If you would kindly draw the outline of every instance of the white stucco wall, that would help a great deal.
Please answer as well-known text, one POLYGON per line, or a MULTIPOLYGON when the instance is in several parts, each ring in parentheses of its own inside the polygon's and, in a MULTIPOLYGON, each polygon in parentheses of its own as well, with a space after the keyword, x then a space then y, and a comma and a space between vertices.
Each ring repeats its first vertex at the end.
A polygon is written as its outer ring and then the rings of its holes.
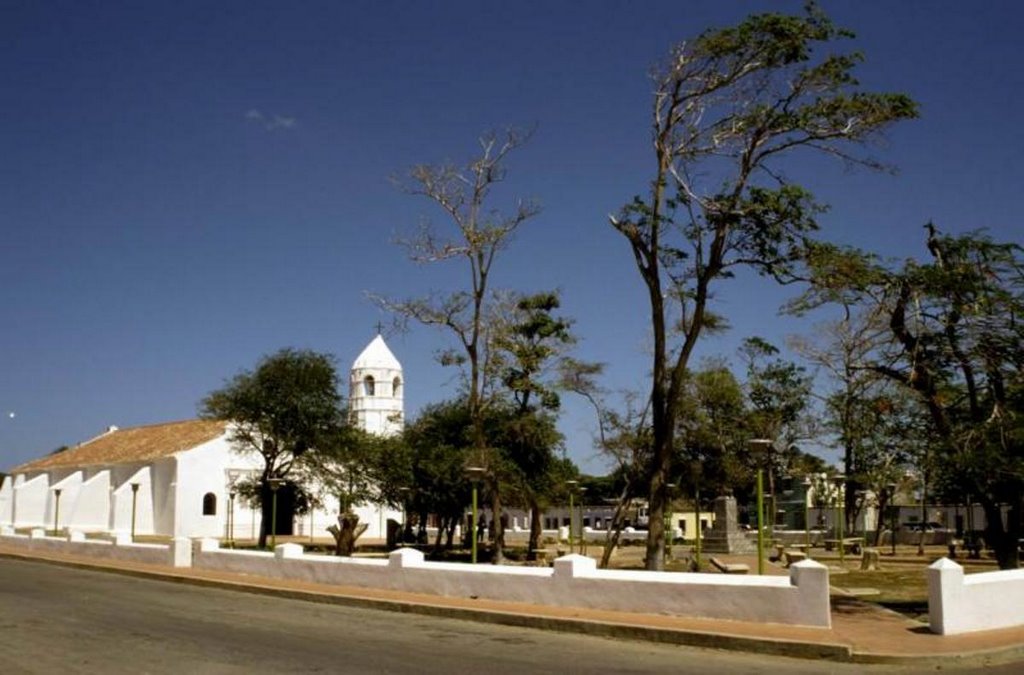
POLYGON ((89 531, 100 531, 105 530, 109 521, 110 505, 110 472, 106 469, 94 469, 86 473, 75 500, 70 506, 68 521, 69 526, 89 531))
POLYGON ((45 473, 30 478, 23 475, 18 475, 15 480, 14 491, 14 511, 12 521, 15 526, 43 526, 45 522, 49 487, 49 475, 45 473))
POLYGON ((1011 570, 965 575, 962 567, 948 558, 942 558, 931 565, 928 570, 929 612, 929 626, 933 632, 945 635, 1019 626, 1024 626, 1024 569, 1011 570))
MULTIPOLYGON (((206 537, 222 537, 226 535, 227 515, 229 508, 229 472, 237 471, 243 474, 260 469, 262 460, 256 453, 240 453, 233 449, 226 434, 175 456, 176 462, 175 518, 174 536, 206 537), (211 516, 203 516, 203 498, 208 492, 216 496, 216 514, 211 516)), ((235 528, 243 536, 249 536, 244 529, 245 525, 251 525, 251 511, 236 503, 235 508, 235 528)))
POLYGON ((625 611, 822 627, 831 626, 827 567, 808 560, 792 566, 789 578, 596 570, 595 560, 575 554, 556 559, 554 568, 516 567, 425 562, 421 552, 408 548, 392 552, 388 561, 304 555, 299 544, 279 545, 274 554, 219 549, 216 540, 203 540, 193 551, 193 565, 198 568, 311 581, 317 583, 384 588, 454 597, 478 597, 496 600, 625 611))
POLYGON ((83 473, 80 469, 69 471, 51 473, 51 483, 47 505, 46 524, 51 527, 55 523, 59 529, 73 524, 75 508, 79 498, 83 481, 83 473), (56 495, 58 488, 61 492, 59 502, 56 495))
POLYGON ((61 554, 148 564, 178 567, 191 567, 191 541, 184 538, 175 539, 170 545, 130 543, 124 536, 115 541, 86 540, 80 531, 73 531, 65 537, 45 537, 43 529, 33 530, 30 536, 17 535, 7 530, 0 532, 0 545, 29 552, 61 554))
POLYGON ((152 472, 150 465, 133 465, 131 466, 118 466, 111 471, 112 477, 110 531, 117 533, 130 533, 132 528, 133 492, 131 485, 135 482, 139 487, 135 500, 135 530, 137 534, 149 534, 153 532, 152 472))
POLYGON ((9 475, 4 477, 0 483, 0 524, 11 524, 13 518, 12 513, 14 502, 13 483, 14 485, 14 476, 9 475))
POLYGON ((175 492, 176 484, 177 461, 173 456, 155 462, 151 468, 151 481, 149 493, 146 497, 152 508, 152 533, 167 536, 175 536, 174 523, 176 504, 175 492))

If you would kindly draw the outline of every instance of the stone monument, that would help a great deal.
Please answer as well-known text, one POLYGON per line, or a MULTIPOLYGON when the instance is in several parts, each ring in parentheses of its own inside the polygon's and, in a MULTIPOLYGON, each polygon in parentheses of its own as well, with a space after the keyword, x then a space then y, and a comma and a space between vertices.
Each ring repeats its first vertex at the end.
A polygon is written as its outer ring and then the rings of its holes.
POLYGON ((738 526, 736 499, 732 496, 720 496, 715 499, 714 506, 714 522, 710 531, 703 537, 703 549, 709 553, 740 554, 749 554, 756 553, 756 543, 752 542, 738 526))

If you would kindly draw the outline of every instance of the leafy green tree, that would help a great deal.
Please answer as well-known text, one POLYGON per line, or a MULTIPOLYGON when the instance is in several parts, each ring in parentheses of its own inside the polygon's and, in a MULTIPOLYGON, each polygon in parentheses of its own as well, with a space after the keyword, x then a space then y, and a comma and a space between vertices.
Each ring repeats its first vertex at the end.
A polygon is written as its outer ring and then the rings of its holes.
POLYGON ((498 331, 495 341, 496 366, 504 389, 512 395, 511 419, 507 419, 503 444, 509 460, 518 471, 518 491, 530 512, 529 558, 538 549, 542 530, 542 506, 549 502, 559 488, 557 477, 559 466, 556 462, 555 450, 563 441, 552 416, 560 409, 560 400, 553 374, 559 371, 567 349, 575 342, 568 320, 553 314, 561 306, 557 293, 541 293, 518 298, 506 325, 498 331))
POLYGON ((746 361, 747 373, 746 391, 750 404, 747 426, 754 437, 772 440, 766 448, 764 457, 751 457, 753 465, 767 470, 770 518, 768 522, 774 524, 777 513, 776 478, 791 473, 791 465, 796 455, 797 441, 810 435, 811 423, 807 414, 812 390, 812 379, 801 365, 779 357, 779 350, 772 344, 758 337, 744 340, 741 352, 746 361))
POLYGON ((322 504, 337 500, 340 513, 349 513, 355 504, 382 501, 381 490, 375 479, 375 468, 381 455, 385 455, 389 446, 386 438, 373 435, 351 424, 336 426, 325 433, 316 447, 316 451, 304 454, 293 469, 303 484, 318 486, 317 498, 322 504))
POLYGON ((660 569, 663 559, 663 522, 675 448, 675 416, 680 407, 689 360, 703 332, 724 325, 713 309, 714 288, 741 268, 786 280, 807 251, 820 209, 805 188, 788 180, 779 168, 786 158, 803 149, 870 166, 878 166, 872 159, 854 154, 857 145, 896 121, 917 116, 916 105, 905 95, 861 91, 852 71, 862 59, 861 54, 824 51, 851 33, 837 28, 812 4, 804 15, 757 14, 732 27, 707 31, 675 48, 655 74, 652 119, 656 167, 647 196, 637 196, 610 222, 628 243, 649 299, 653 347, 650 405, 653 461, 648 487, 651 515, 646 564, 649 569, 660 569))
MULTIPOLYGON (((929 437, 923 430, 920 405, 894 382, 876 372, 866 365, 885 340, 888 329, 876 313, 855 312, 846 314, 841 320, 818 325, 813 338, 793 339, 793 348, 822 373, 823 426, 841 446, 846 483, 844 512, 848 529, 856 522, 867 494, 874 494, 880 514, 884 512, 893 491, 890 486, 897 484, 908 469, 916 464, 915 460, 924 456, 922 444, 929 437)), ((881 527, 876 532, 876 544, 880 541, 881 527)))
POLYGON ((913 392, 926 411, 940 443, 933 446, 924 464, 950 476, 985 509, 987 525, 986 536, 1002 568, 1017 567, 1024 494, 1023 370, 1024 366, 1024 262, 1019 244, 994 242, 981 232, 952 237, 939 234, 930 223, 927 244, 930 259, 889 266, 862 252, 834 248, 822 249, 816 257, 812 288, 793 308, 799 311, 828 301, 861 306, 880 315, 888 328, 887 340, 869 359, 866 366, 913 392), (1005 527, 1001 510, 1005 506, 1008 510, 1005 527))
POLYGON ((744 454, 747 440, 750 436, 748 421, 749 413, 741 384, 723 361, 710 361, 687 378, 685 402, 686 408, 678 417, 678 433, 685 455, 680 458, 678 473, 685 476, 681 484, 692 485, 699 478, 706 496, 731 493, 738 489, 742 491, 750 481, 750 474, 744 454), (699 470, 688 464, 695 461, 701 465, 699 470))
POLYGON ((237 451, 259 454, 264 461, 259 480, 259 499, 263 513, 259 541, 261 547, 266 546, 267 526, 271 519, 270 479, 288 479, 297 462, 307 453, 317 448, 344 425, 336 371, 331 357, 308 350, 283 349, 277 353, 264 357, 252 371, 242 371, 226 383, 224 387, 209 394, 200 404, 201 415, 208 418, 231 420, 229 439, 237 451))
POLYGON ((414 422, 406 427, 401 448, 382 459, 382 474, 391 475, 389 493, 401 496, 401 487, 409 487, 409 509, 417 514, 419 523, 425 523, 428 514, 435 514, 439 523, 437 538, 434 543, 434 555, 439 554, 442 548, 452 548, 455 526, 461 523, 464 510, 470 499, 470 486, 465 478, 464 469, 472 443, 472 425, 468 407, 464 399, 434 404, 426 407, 414 422))

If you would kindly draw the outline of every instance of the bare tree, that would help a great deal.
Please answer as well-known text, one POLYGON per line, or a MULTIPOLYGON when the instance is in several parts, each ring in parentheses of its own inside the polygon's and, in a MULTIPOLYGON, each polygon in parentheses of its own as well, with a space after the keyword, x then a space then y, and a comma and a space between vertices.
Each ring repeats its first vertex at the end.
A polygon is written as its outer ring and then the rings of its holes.
MULTIPOLYGON (((494 375, 490 366, 492 329, 491 313, 496 301, 490 287, 492 269, 499 253, 507 247, 517 229, 540 211, 538 205, 531 200, 518 200, 508 215, 489 206, 492 189, 506 178, 505 162, 509 154, 529 140, 530 133, 511 128, 501 133, 487 133, 479 139, 480 153, 463 166, 448 164, 415 166, 411 170, 406 188, 409 193, 425 197, 439 207, 446 217, 446 227, 436 228, 428 222, 422 225, 417 235, 400 243, 406 247, 412 260, 422 263, 461 261, 467 266, 469 274, 468 288, 406 300, 379 299, 380 304, 404 318, 442 328, 455 338, 457 347, 441 354, 442 364, 460 366, 463 370, 472 427, 472 439, 477 461, 490 463, 484 426, 485 410, 491 395, 494 375)), ((495 523, 494 562, 502 562, 503 536, 499 471, 487 473, 495 523)))

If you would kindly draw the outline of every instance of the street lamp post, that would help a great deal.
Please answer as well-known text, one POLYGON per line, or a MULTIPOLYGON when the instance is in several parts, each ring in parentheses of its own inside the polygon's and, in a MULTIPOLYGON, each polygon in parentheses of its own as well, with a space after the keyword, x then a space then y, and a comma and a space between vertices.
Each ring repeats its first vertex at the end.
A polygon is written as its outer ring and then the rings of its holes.
POLYGON ((277 497, 278 491, 285 479, 275 477, 266 479, 272 493, 271 543, 271 550, 276 549, 277 502, 277 497))
POLYGON ((695 460, 691 465, 691 471, 694 482, 695 527, 695 550, 694 548, 696 571, 700 572, 701 558, 701 538, 702 532, 700 506, 700 482, 701 464, 695 460))
POLYGON ((587 488, 580 486, 578 490, 580 498, 578 507, 579 513, 579 517, 578 521, 579 525, 578 549, 580 554, 586 554, 586 538, 583 531, 584 527, 584 517, 585 503, 584 498, 587 488))
POLYGON ((803 494, 804 510, 805 544, 807 554, 810 558, 811 543, 810 536, 810 523, 809 519, 810 507, 810 488, 812 484, 809 476, 806 475, 802 483, 804 490, 803 494))
POLYGON ((568 538, 569 550, 570 554, 574 552, 575 509, 574 508, 574 492, 579 483, 577 480, 570 480, 565 482, 569 490, 569 510, 570 520, 568 538))
POLYGON ((54 488, 53 490, 55 498, 54 526, 54 534, 57 535, 59 528, 59 509, 60 497, 62 492, 62 488, 54 488))
POLYGON ((845 475, 839 474, 834 477, 836 489, 837 515, 837 534, 839 553, 840 567, 844 566, 845 559, 844 546, 844 507, 845 495, 844 491, 845 479, 845 475))
POLYGON ((927 476, 926 471, 922 468, 921 475, 920 506, 921 506, 921 523, 920 536, 918 541, 917 556, 923 556, 925 552, 924 544, 927 526, 927 510, 926 506, 927 490, 927 476))
MULTIPOLYGON (((763 472, 762 461, 757 461, 758 466, 756 476, 757 514, 757 537, 758 571, 759 576, 764 574, 764 529, 763 525, 764 511, 763 472)), ((773 444, 772 439, 752 439, 747 442, 752 454, 764 456, 773 444)))
POLYGON ((895 502, 896 489, 897 487, 896 483, 889 483, 887 486, 889 494, 890 531, 891 547, 891 553, 894 558, 896 554, 896 538, 897 516, 897 510, 895 502))
POLYGON ((132 502, 131 525, 131 539, 133 543, 135 542, 136 532, 137 497, 140 484, 136 482, 130 484, 132 492, 132 502))
POLYGON ((471 562, 476 565, 478 557, 477 527, 478 509, 478 484, 484 474, 485 470, 483 467, 473 466, 468 466, 464 468, 464 473, 471 482, 472 486, 472 518, 469 529, 469 535, 471 542, 471 562))
POLYGON ((235 517, 234 510, 236 491, 233 485, 229 493, 228 525, 229 531, 229 544, 231 548, 234 548, 234 527, 235 517))
POLYGON ((408 519, 408 508, 408 496, 411 488, 403 486, 398 488, 401 495, 402 507, 402 523, 400 533, 399 547, 406 546, 407 539, 408 519))

